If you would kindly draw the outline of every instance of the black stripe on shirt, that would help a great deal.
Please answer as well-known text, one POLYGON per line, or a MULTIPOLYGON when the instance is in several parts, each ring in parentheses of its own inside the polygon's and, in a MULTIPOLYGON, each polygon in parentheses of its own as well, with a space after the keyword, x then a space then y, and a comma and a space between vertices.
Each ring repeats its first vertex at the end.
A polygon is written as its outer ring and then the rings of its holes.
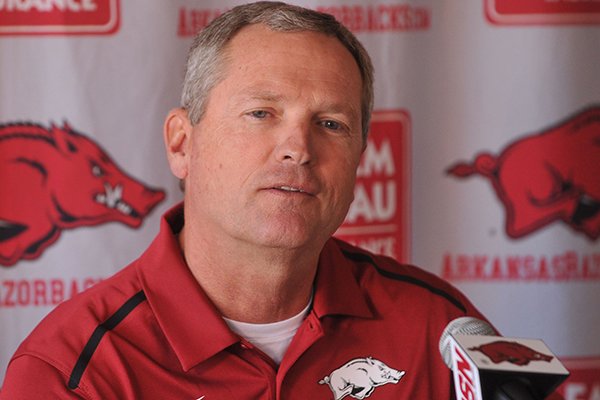
POLYGON ((95 329, 80 355, 71 373, 67 388, 74 390, 78 387, 83 374, 88 365, 104 334, 113 329, 143 301, 147 299, 143 291, 139 291, 122 305, 117 311, 104 322, 95 329))
POLYGON ((422 280, 412 276, 395 273, 381 268, 375 262, 368 254, 351 252, 344 249, 341 249, 345 256, 353 261, 362 262, 366 262, 374 266, 377 272, 386 277, 392 279, 409 283, 420 286, 434 294, 444 298, 465 313, 466 313, 467 309, 458 299, 441 289, 433 286, 422 280))

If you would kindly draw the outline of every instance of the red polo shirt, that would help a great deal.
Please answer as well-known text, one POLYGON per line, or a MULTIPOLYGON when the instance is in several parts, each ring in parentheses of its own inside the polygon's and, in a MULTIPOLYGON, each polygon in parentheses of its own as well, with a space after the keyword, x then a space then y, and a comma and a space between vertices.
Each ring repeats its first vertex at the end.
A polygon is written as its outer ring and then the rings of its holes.
POLYGON ((453 287, 431 274, 413 266, 401 265, 389 258, 375 255, 334 239, 327 243, 321 254, 316 278, 313 307, 296 334, 279 368, 264 354, 230 330, 187 268, 175 235, 183 224, 182 206, 178 206, 165 215, 159 235, 142 256, 120 272, 73 299, 62 304, 47 316, 17 350, 9 365, 0 399, 157 399, 196 400, 322 399, 425 400, 451 399, 451 374, 438 353, 439 337, 449 320, 466 315, 483 318, 467 299, 453 287))

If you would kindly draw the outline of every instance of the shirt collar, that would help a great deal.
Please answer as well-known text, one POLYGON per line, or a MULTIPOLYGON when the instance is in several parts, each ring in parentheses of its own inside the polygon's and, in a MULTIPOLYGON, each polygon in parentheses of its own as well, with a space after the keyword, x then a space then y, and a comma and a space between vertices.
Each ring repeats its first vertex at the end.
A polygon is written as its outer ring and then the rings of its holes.
POLYGON ((239 337, 229 330, 218 311, 197 282, 185 262, 176 234, 183 226, 183 207, 178 205, 167 212, 161 221, 160 233, 152 244, 139 260, 138 272, 144 292, 161 328, 185 371, 189 369, 239 341, 239 337))
POLYGON ((357 281, 354 269, 359 268, 344 256, 338 244, 338 240, 332 238, 325 245, 321 253, 315 282, 314 311, 319 318, 329 315, 340 315, 369 318, 374 316, 357 281))

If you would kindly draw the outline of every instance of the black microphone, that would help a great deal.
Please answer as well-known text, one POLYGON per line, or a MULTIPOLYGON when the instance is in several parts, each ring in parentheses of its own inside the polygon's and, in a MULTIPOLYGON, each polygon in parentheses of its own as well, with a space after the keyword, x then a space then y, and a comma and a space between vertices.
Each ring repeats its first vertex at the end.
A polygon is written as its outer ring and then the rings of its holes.
POLYGON ((544 400, 569 374, 559 360, 555 357, 541 340, 508 338, 498 336, 495 330, 487 322, 471 317, 461 317, 450 322, 444 330, 440 338, 439 349, 444 362, 453 372, 456 396, 457 400, 544 400))

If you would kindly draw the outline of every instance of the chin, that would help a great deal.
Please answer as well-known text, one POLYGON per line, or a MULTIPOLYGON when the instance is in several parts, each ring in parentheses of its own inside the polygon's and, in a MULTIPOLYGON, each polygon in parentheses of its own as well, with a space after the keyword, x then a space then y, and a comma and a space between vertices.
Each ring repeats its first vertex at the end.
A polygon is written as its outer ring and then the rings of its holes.
POLYGON ((310 238, 305 236, 291 235, 280 235, 272 236, 268 236, 258 237, 253 238, 256 243, 265 247, 276 248, 284 250, 287 249, 295 249, 302 248, 311 244, 310 238))
POLYGON ((322 239, 319 234, 315 234, 315 232, 304 229, 293 229, 289 225, 283 229, 271 229, 267 231, 260 231, 255 233, 251 238, 255 243, 267 247, 283 249, 295 249, 315 246, 325 242, 326 238, 322 239))

